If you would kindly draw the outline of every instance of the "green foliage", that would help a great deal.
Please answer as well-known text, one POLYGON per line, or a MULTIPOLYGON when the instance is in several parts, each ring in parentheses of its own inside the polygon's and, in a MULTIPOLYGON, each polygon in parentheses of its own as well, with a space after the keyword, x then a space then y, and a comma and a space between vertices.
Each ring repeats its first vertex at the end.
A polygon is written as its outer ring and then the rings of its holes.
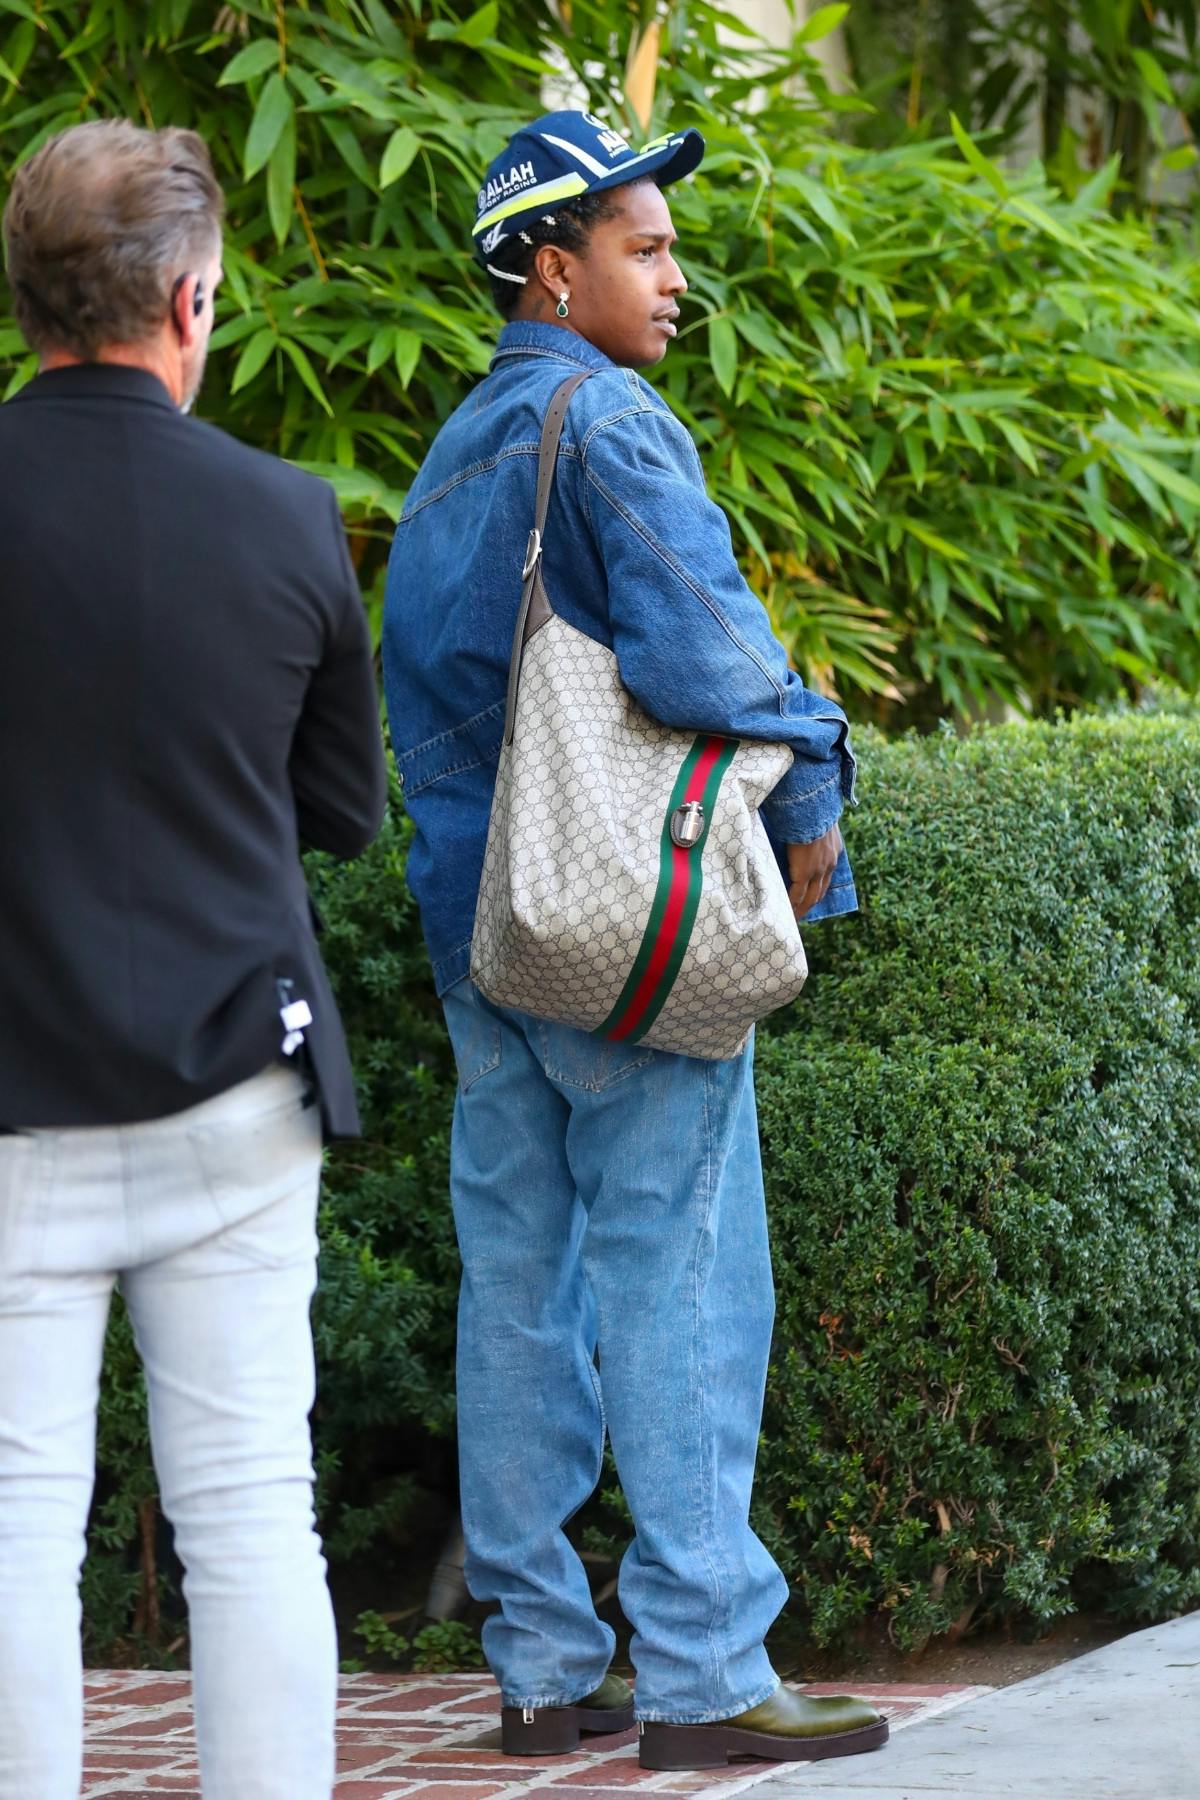
POLYGON ((408 1640, 394 1630, 385 1618, 374 1610, 368 1610, 359 1615, 355 1628, 355 1634, 361 1638, 368 1653, 387 1657, 396 1662, 406 1659, 408 1648, 408 1640))
POLYGON ((413 1670, 433 1673, 485 1667, 485 1659, 479 1638, 471 1628, 459 1621, 450 1620, 427 1625, 413 1639, 413 1670))
POLYGON ((154 1546, 157 1511, 157 1481, 151 1460, 143 1378, 129 1317, 119 1296, 114 1298, 105 1346, 104 1375, 97 1444, 98 1478, 89 1531, 90 1551, 82 1573, 85 1650, 90 1654, 108 1651, 117 1641, 133 1639, 133 1649, 161 1650, 158 1610, 161 1596, 154 1546))
MULTIPOLYGON (((1198 686, 1196 558, 1200 468, 1196 423, 1199 275, 1155 243, 1150 226, 1108 214, 1113 169, 1064 195, 1035 168, 1013 177, 982 156, 968 135, 863 148, 846 135, 869 117, 861 101, 828 88, 810 42, 841 16, 827 7, 788 50, 772 53, 701 0, 668 4, 652 131, 694 122, 711 147, 698 180, 672 195, 693 293, 660 380, 698 438, 711 488, 731 516, 738 550, 805 674, 886 723, 1007 699, 1038 712, 1111 695, 1152 678, 1198 686)), ((551 55, 597 108, 636 133, 622 89, 632 18, 624 0, 575 5, 570 29, 540 0, 472 8, 468 0, 386 7, 377 0, 331 0, 321 8, 262 0, 214 9, 204 0, 103 0, 83 26, 72 0, 0 4, 0 154, 10 168, 60 126, 101 113, 198 126, 212 145, 229 199, 226 284, 202 410, 237 434, 323 471, 339 490, 373 609, 391 524, 434 430, 485 367, 498 323, 467 249, 476 178, 512 128, 536 110, 551 55)), ((18 382, 30 373, 13 329, 0 324, 0 347, 18 382)))
POLYGON ((1070 203, 1034 173, 1009 178, 959 130, 958 140, 870 153, 792 123, 781 105, 771 135, 773 169, 760 164, 760 210, 748 211, 745 191, 704 176, 674 206, 685 241, 703 239, 708 253, 694 280, 712 317, 724 315, 736 332, 736 370, 724 344, 685 333, 663 383, 705 446, 708 481, 738 527, 777 624, 811 678, 926 699, 915 715, 1000 695, 1037 710, 1100 697, 1162 672, 1191 689, 1200 679, 1196 570, 1195 324, 1186 281, 1157 262, 1147 232, 1102 211, 1109 171, 1070 203))
POLYGON ((309 882, 327 924, 320 945, 342 1008, 359 1089, 364 1137, 332 1152, 323 1189, 321 1282, 315 1313, 316 1346, 323 1372, 315 1425, 322 1472, 322 1511, 334 1555, 352 1555, 384 1537, 402 1538, 417 1495, 389 1464, 388 1446, 420 1430, 443 1436, 453 1423, 452 1363, 458 1262, 448 1198, 449 1123, 454 1091, 453 1062, 403 871, 409 829, 394 788, 388 821, 368 856, 349 868, 317 856, 309 859, 309 882))
POLYGON ((368 1653, 419 1672, 436 1673, 485 1667, 485 1659, 477 1633, 469 1626, 457 1620, 440 1621, 426 1625, 410 1639, 395 1630, 384 1616, 374 1611, 366 1611, 359 1615, 355 1629, 368 1653))
POLYGON ((1026 727, 866 747, 860 819, 849 828, 865 908, 858 922, 809 934, 814 975, 794 1021, 762 1046, 761 1108, 780 1308, 761 1459, 761 1524, 799 1590, 816 1639, 834 1639, 867 1610, 885 1609, 900 1644, 918 1643, 983 1609, 1044 1625, 1085 1598, 1122 1618, 1160 1618, 1200 1598, 1200 728, 1193 719, 1166 716, 1026 727))
POLYGON ((869 135, 884 142, 900 115, 912 128, 923 128, 950 109, 1009 144, 1032 131, 1044 158, 1069 184, 1113 155, 1120 161, 1121 183, 1118 204, 1195 200, 1195 181, 1171 182, 1170 178, 1196 166, 1195 130, 1200 118, 1200 85, 1196 57, 1200 15, 1195 0, 1159 0, 1153 5, 1110 0, 918 0, 855 0, 846 25, 849 59, 859 82, 883 104, 884 119, 869 135))

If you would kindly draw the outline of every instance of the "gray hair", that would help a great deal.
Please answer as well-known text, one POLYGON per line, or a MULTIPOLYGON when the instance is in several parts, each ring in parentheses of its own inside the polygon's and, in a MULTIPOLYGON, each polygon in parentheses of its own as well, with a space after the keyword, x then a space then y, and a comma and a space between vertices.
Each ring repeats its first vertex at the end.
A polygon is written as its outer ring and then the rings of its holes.
POLYGON ((88 361, 105 346, 141 343, 156 333, 167 315, 175 280, 219 249, 224 203, 205 142, 194 132, 176 128, 144 130, 125 119, 82 123, 54 136, 17 171, 3 217, 6 262, 17 322, 32 350, 61 349, 88 361))

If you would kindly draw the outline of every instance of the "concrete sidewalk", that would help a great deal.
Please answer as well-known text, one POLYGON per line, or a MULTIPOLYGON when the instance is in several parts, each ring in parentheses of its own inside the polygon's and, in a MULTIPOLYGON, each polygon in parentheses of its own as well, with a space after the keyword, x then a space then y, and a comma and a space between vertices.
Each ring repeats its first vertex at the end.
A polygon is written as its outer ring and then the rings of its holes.
POLYGON ((807 1800, 922 1800, 936 1796, 962 1796, 964 1800, 1197 1800, 1200 1795, 1200 1611, 1165 1625, 1142 1631, 1029 1680, 910 1726, 877 1754, 789 1767, 759 1788, 757 1800, 807 1800))

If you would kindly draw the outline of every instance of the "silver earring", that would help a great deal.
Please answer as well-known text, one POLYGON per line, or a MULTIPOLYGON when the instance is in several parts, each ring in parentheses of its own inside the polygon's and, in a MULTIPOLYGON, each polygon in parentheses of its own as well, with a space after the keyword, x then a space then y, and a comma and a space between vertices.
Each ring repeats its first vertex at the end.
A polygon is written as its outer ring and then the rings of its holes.
POLYGON ((566 292, 561 292, 559 298, 556 310, 558 318, 564 319, 569 316, 568 295, 566 292))

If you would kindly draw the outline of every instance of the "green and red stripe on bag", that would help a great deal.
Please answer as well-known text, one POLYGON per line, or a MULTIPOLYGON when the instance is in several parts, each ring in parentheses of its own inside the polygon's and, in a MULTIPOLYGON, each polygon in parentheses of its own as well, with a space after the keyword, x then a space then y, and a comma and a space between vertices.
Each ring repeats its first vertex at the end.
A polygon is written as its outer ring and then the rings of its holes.
POLYGON ((658 1017, 679 974, 695 922, 703 887, 703 851, 721 782, 739 746, 737 740, 698 736, 682 766, 663 822, 659 880, 643 942, 619 1000, 596 1034, 617 1040, 642 1041, 658 1017), (702 835, 687 848, 674 843, 671 826, 678 809, 690 802, 701 805, 704 821, 702 835))

